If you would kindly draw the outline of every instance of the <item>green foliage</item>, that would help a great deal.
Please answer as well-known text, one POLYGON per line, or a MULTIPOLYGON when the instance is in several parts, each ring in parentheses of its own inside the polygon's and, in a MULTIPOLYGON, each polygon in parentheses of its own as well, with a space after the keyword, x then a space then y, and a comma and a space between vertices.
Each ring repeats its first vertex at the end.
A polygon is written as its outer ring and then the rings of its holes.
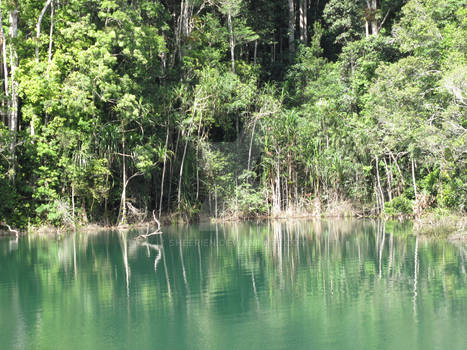
POLYGON ((332 0, 328 2, 324 11, 324 18, 330 27, 330 31, 336 36, 336 42, 341 43, 351 42, 360 38, 362 34, 361 27, 362 29, 363 5, 363 1, 359 0, 359 1, 348 0, 342 1, 336 0, 332 0))
POLYGON ((57 226, 68 225, 73 224, 71 209, 69 203, 59 200, 55 200, 55 201, 45 204, 40 205, 36 210, 37 215, 42 219, 47 222, 53 225, 57 226))
POLYGON ((456 208, 461 210, 465 210, 467 202, 467 194, 466 187, 467 175, 464 170, 462 175, 458 176, 454 174, 450 174, 447 172, 441 172, 440 176, 440 180, 437 186, 438 188, 436 199, 440 207, 449 208, 453 209, 456 208))
POLYGON ((239 180, 243 182, 235 188, 234 196, 231 199, 229 205, 229 210, 236 216, 240 218, 253 218, 267 213, 267 206, 264 200, 264 192, 260 189, 256 189, 249 181, 255 178, 256 174, 252 172, 245 171, 239 176, 239 180))
MULTIPOLYGON (((309 208, 312 197, 314 210, 339 202, 352 202, 368 214, 381 213, 384 204, 388 215, 409 214, 417 192, 429 198, 428 205, 465 212, 467 197, 465 164, 467 63, 465 53, 467 12, 461 0, 378 1, 376 10, 365 1, 331 0, 315 4, 306 13, 309 25, 304 29, 310 40, 297 43, 294 53, 288 47, 288 3, 284 1, 257 2, 249 0, 176 1, 70 0, 65 4, 55 2, 53 18, 49 7, 43 16, 40 35, 36 40, 38 17, 44 4, 36 1, 2 2, 7 59, 8 87, 2 79, 0 139, 0 220, 24 227, 27 222, 66 225, 78 220, 114 222, 129 205, 144 215, 154 210, 183 212, 187 217, 202 215, 209 201, 212 215, 214 196, 219 216, 247 217, 309 208), (10 38, 8 12, 16 7, 19 12, 18 39, 10 38), (13 131, 13 81, 17 85, 19 126, 13 131)), ((297 25, 295 39, 303 34, 297 25)))
POLYGON ((405 216, 410 216, 413 212, 413 201, 409 200, 405 196, 401 195, 392 199, 393 200, 385 203, 384 212, 387 215, 392 217, 405 216))

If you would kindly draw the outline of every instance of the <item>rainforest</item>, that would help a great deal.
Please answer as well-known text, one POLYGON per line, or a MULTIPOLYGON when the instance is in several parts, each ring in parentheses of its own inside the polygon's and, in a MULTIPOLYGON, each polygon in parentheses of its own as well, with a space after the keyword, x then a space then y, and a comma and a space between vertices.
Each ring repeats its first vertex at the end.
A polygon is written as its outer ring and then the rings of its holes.
POLYGON ((131 224, 154 218, 189 222, 203 218, 230 219, 303 216, 375 216, 421 218, 428 213, 465 215, 467 198, 466 145, 467 109, 467 9, 463 0, 178 0, 0 0, 1 77, 0 108, 0 229, 20 230, 45 224, 60 227, 91 223, 109 226, 131 224))

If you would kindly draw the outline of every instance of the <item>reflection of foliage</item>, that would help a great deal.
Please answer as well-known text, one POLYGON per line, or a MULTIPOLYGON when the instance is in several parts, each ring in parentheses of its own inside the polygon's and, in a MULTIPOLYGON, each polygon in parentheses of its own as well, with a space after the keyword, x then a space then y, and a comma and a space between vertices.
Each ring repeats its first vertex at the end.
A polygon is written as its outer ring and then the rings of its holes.
MULTIPOLYGON (((45 331, 59 334, 65 345, 76 346, 72 341, 78 332, 86 334, 83 348, 93 348, 89 342, 97 324, 115 325, 117 329, 123 329, 133 321, 143 325, 139 334, 152 335, 163 345, 172 332, 179 332, 181 319, 194 320, 208 329, 204 336, 209 342, 224 341, 216 336, 222 329, 217 320, 226 316, 265 317, 264 327, 284 327, 291 316, 282 313, 281 307, 303 317, 315 327, 326 327, 310 315, 336 323, 345 310, 374 321, 381 317, 397 315, 399 322, 412 321, 414 279, 416 278, 418 297, 416 305, 425 314, 447 312, 457 307, 461 313, 467 293, 465 267, 466 252, 445 242, 422 242, 410 235, 412 227, 393 222, 387 225, 359 222, 294 222, 250 223, 165 228, 163 236, 154 239, 161 252, 149 250, 126 235, 108 232, 95 235, 75 235, 59 240, 30 237, 29 242, 20 240, 18 250, 10 251, 7 242, 0 240, 0 296, 2 311, 0 325, 7 333, 15 327, 11 319, 24 311, 24 323, 28 330, 24 340, 41 348, 52 348, 57 338, 41 336, 45 331), (161 256, 155 272, 154 260, 161 256), (174 322, 167 322, 172 317, 176 317, 174 322), (126 272, 125 261, 130 265, 126 272), (126 286, 127 273, 130 282, 126 286)), ((133 336, 122 331, 118 338, 133 336)), ((357 328, 369 337, 367 329, 357 328)), ((202 347, 196 341, 192 347, 202 347)), ((98 332, 106 334, 108 328, 98 332)))

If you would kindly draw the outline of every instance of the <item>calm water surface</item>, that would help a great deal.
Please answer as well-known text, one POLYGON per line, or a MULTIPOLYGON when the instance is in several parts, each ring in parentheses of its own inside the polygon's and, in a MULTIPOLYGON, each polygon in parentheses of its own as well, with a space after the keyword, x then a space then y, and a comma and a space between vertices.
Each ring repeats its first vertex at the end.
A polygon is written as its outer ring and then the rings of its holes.
POLYGON ((0 239, 0 349, 387 349, 467 349, 467 250, 465 245, 456 245, 443 241, 430 241, 410 235, 410 225, 395 225, 358 221, 340 221, 318 222, 295 221, 222 225, 199 225, 165 228, 163 237, 153 237, 146 243, 135 241, 135 233, 104 232, 97 234, 75 234, 60 238, 28 237, 16 241, 0 239))

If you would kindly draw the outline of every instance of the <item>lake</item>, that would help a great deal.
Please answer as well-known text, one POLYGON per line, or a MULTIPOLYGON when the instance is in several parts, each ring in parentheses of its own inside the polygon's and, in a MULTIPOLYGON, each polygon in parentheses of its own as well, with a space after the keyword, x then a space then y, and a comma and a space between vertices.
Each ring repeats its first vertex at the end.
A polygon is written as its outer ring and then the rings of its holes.
POLYGON ((350 220, 298 221, 226 224, 207 224, 163 227, 164 234, 145 241, 135 240, 136 232, 103 232, 96 234, 73 233, 57 237, 24 236, 17 241, 0 239, 0 348, 5 349, 430 349, 467 349, 467 250, 465 244, 455 244, 442 240, 430 240, 412 235, 410 223, 405 224, 350 220))

